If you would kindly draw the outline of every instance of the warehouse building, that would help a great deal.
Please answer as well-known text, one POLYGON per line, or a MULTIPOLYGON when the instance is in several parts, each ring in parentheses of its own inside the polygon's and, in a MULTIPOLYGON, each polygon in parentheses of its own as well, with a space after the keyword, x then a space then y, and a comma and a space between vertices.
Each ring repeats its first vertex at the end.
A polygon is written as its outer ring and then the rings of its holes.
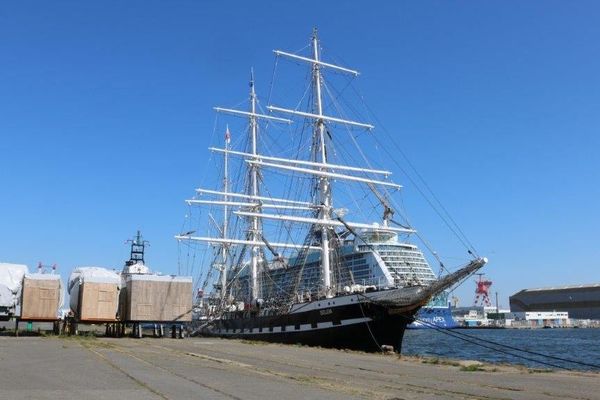
POLYGON ((579 285, 557 287, 530 289, 525 289, 518 292, 510 297, 510 304, 511 312, 554 311, 568 312, 569 317, 575 319, 591 319, 600 320, 600 282, 599 284, 579 285))

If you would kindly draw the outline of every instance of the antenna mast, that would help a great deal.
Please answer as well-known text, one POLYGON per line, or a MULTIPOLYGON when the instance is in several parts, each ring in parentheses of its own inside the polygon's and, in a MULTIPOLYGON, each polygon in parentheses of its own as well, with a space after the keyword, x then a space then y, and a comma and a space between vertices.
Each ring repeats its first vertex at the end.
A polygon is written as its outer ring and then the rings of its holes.
POLYGON ((126 243, 131 243, 130 260, 126 261, 126 266, 131 266, 141 262, 141 264, 145 264, 144 256, 145 246, 150 243, 143 239, 142 235, 140 230, 138 230, 134 239, 127 240, 126 243))

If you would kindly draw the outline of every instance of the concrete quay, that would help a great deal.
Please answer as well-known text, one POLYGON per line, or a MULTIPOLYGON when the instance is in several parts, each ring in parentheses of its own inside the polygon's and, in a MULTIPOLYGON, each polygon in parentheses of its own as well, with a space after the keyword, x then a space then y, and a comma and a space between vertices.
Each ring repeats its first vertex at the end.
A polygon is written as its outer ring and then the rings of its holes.
POLYGON ((119 339, 80 337, 20 337, 0 336, 0 399, 258 399, 558 399, 597 399, 600 392, 600 374, 575 372, 544 372, 509 366, 486 365, 464 368, 474 362, 453 363, 385 355, 209 338, 169 339, 119 339))

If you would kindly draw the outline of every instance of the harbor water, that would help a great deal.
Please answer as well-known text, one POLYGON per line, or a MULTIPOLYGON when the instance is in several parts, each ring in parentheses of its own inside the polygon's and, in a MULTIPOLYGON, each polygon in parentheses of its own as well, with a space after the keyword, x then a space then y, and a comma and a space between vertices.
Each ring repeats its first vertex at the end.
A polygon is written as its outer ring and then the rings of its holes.
POLYGON ((600 365, 600 329, 471 329, 449 330, 449 334, 432 329, 407 330, 404 337, 402 354, 419 356, 474 360, 485 362, 519 364, 531 368, 553 368, 538 362, 517 357, 516 354, 562 367, 575 370, 600 371, 593 367, 542 357, 505 348, 501 348, 504 353, 470 343, 450 335, 468 335, 467 339, 491 347, 499 347, 484 341, 491 341, 525 350, 590 364, 600 365))

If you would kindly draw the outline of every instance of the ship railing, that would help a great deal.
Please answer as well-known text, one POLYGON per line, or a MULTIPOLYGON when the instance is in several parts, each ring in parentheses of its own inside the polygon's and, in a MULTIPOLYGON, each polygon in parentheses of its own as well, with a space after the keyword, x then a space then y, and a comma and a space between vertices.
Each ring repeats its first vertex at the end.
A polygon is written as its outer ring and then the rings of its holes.
POLYGON ((364 286, 374 286, 380 289, 388 288, 389 287, 388 280, 384 277, 378 277, 376 278, 364 279, 355 281, 355 283, 364 286))

